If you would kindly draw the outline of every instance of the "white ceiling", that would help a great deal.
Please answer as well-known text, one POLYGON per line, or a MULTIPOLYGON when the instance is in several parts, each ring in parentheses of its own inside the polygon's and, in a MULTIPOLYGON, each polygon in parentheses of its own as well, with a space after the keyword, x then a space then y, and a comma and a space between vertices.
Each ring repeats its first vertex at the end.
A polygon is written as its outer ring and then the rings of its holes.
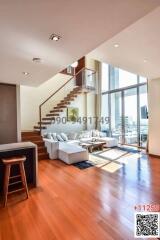
POLYGON ((160 77, 160 25, 159 27, 160 21, 160 6, 153 11, 142 18, 135 23, 128 27, 112 38, 101 45, 90 53, 88 56, 103 62, 109 63, 121 68, 147 77, 150 79, 152 79, 160 77), (119 47, 117 48, 114 47, 115 44, 119 44, 119 47))
POLYGON ((157 7, 160 2, 159 0, 102 0, 98 1, 88 0, 83 0, 79 1, 73 0, 14 0, 0 0, 0 28, 1 32, 0 43, 0 82, 14 83, 28 85, 36 86, 47 80, 73 62, 91 51, 101 44, 157 7), (61 34, 62 38, 59 42, 50 41, 49 36, 53 33, 61 34), (32 57, 40 57, 44 60, 42 64, 36 64, 32 62, 32 57), (31 74, 26 77, 21 73, 25 71, 31 74))

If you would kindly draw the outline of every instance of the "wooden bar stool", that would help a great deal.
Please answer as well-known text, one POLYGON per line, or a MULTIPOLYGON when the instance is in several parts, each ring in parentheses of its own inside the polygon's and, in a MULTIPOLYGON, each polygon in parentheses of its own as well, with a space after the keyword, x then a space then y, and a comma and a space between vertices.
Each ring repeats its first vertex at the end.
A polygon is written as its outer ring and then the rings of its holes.
POLYGON ((25 156, 21 156, 19 157, 14 157, 2 159, 2 161, 5 166, 4 186, 4 206, 8 205, 7 204, 7 199, 9 194, 10 194, 24 190, 26 193, 28 199, 28 190, 26 178, 24 166, 24 162, 26 159, 26 157, 25 156), (12 176, 10 176, 11 167, 14 165, 19 165, 20 173, 20 175, 12 176), (19 188, 15 190, 9 191, 9 186, 12 186, 17 184, 21 183, 22 183, 23 188, 19 188), (18 178, 21 178, 21 180, 13 182, 10 183, 11 178, 13 180, 18 178))

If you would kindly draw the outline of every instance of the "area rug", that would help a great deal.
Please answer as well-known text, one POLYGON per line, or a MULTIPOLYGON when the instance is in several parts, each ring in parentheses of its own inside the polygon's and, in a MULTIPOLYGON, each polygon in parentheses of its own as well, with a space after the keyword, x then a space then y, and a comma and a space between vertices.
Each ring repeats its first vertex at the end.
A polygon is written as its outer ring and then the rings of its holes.
POLYGON ((109 160, 115 160, 129 153, 126 151, 115 148, 113 149, 111 149, 107 151, 103 151, 103 152, 99 154, 99 156, 109 160))
POLYGON ((139 150, 134 149, 126 147, 117 147, 113 148, 109 148, 105 149, 102 151, 93 152, 92 154, 89 154, 89 159, 90 160, 77 163, 75 163, 72 165, 82 170, 88 168, 95 166, 109 172, 114 172, 122 167, 122 164, 127 164, 129 160, 137 158, 140 152, 139 150))
POLYGON ((87 168, 95 166, 100 167, 105 165, 110 162, 106 159, 104 159, 100 157, 96 156, 92 154, 89 154, 89 159, 88 161, 84 161, 72 164, 74 166, 82 170, 87 168))
POLYGON ((95 164, 90 161, 81 161, 83 162, 73 163, 72 165, 82 170, 87 168, 95 166, 95 164))

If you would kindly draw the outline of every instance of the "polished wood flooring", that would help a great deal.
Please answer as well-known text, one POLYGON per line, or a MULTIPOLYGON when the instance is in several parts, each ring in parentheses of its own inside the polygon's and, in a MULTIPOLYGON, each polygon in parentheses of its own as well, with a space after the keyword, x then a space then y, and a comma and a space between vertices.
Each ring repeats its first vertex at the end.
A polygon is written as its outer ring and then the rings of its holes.
POLYGON ((160 203, 160 159, 148 157, 144 155, 139 158, 132 159, 120 169, 114 173, 110 173, 100 168, 92 167, 84 170, 80 170, 75 167, 66 165, 59 161, 43 160, 39 162, 39 188, 29 190, 30 196, 28 200, 21 201, 24 195, 19 195, 10 196, 7 208, 2 208, 2 201, 0 208, 0 240, 114 240, 127 240, 134 239, 133 233, 134 205, 139 204, 160 203))

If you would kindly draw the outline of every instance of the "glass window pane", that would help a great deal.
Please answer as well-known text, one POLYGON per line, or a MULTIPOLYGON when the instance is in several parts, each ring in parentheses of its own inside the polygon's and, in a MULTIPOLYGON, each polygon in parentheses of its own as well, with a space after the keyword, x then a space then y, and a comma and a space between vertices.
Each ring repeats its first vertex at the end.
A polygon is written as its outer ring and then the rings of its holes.
POLYGON ((84 73, 85 75, 85 79, 84 77, 85 82, 83 83, 85 83, 85 87, 88 88, 94 89, 96 86, 95 79, 95 75, 92 70, 87 69, 86 68, 84 73))
POLYGON ((137 145, 138 141, 137 124, 137 88, 133 88, 124 91, 124 114, 125 112, 124 121, 124 125, 125 131, 124 129, 125 135, 125 143, 131 145, 137 145))
POLYGON ((132 85, 137 84, 137 75, 123 70, 121 69, 119 69, 119 87, 126 87, 132 85))
POLYGON ((112 93, 111 96, 111 131, 112 137, 116 138, 120 143, 122 140, 122 105, 121 92, 115 92, 117 93, 112 93))
POLYGON ((101 115, 102 119, 101 124, 101 131, 106 132, 107 136, 109 136, 109 118, 108 103, 108 94, 103 94, 105 95, 102 95, 101 111, 101 115))
POLYGON ((137 75, 126 71, 121 69, 116 68, 111 66, 110 69, 111 69, 110 72, 110 82, 111 90, 115 89, 122 88, 129 86, 134 85, 138 83, 137 80, 137 75))
POLYGON ((102 77, 102 92, 104 92, 109 90, 109 85, 108 87, 109 83, 109 65, 105 63, 102 63, 102 73, 101 71, 102 77))
POLYGON ((147 78, 146 78, 142 76, 141 77, 140 75, 139 80, 140 83, 147 82, 147 78))
POLYGON ((140 86, 139 88, 140 96, 140 146, 142 147, 146 147, 147 145, 148 128, 148 110, 147 93, 147 87, 145 84, 144 86, 140 86))

